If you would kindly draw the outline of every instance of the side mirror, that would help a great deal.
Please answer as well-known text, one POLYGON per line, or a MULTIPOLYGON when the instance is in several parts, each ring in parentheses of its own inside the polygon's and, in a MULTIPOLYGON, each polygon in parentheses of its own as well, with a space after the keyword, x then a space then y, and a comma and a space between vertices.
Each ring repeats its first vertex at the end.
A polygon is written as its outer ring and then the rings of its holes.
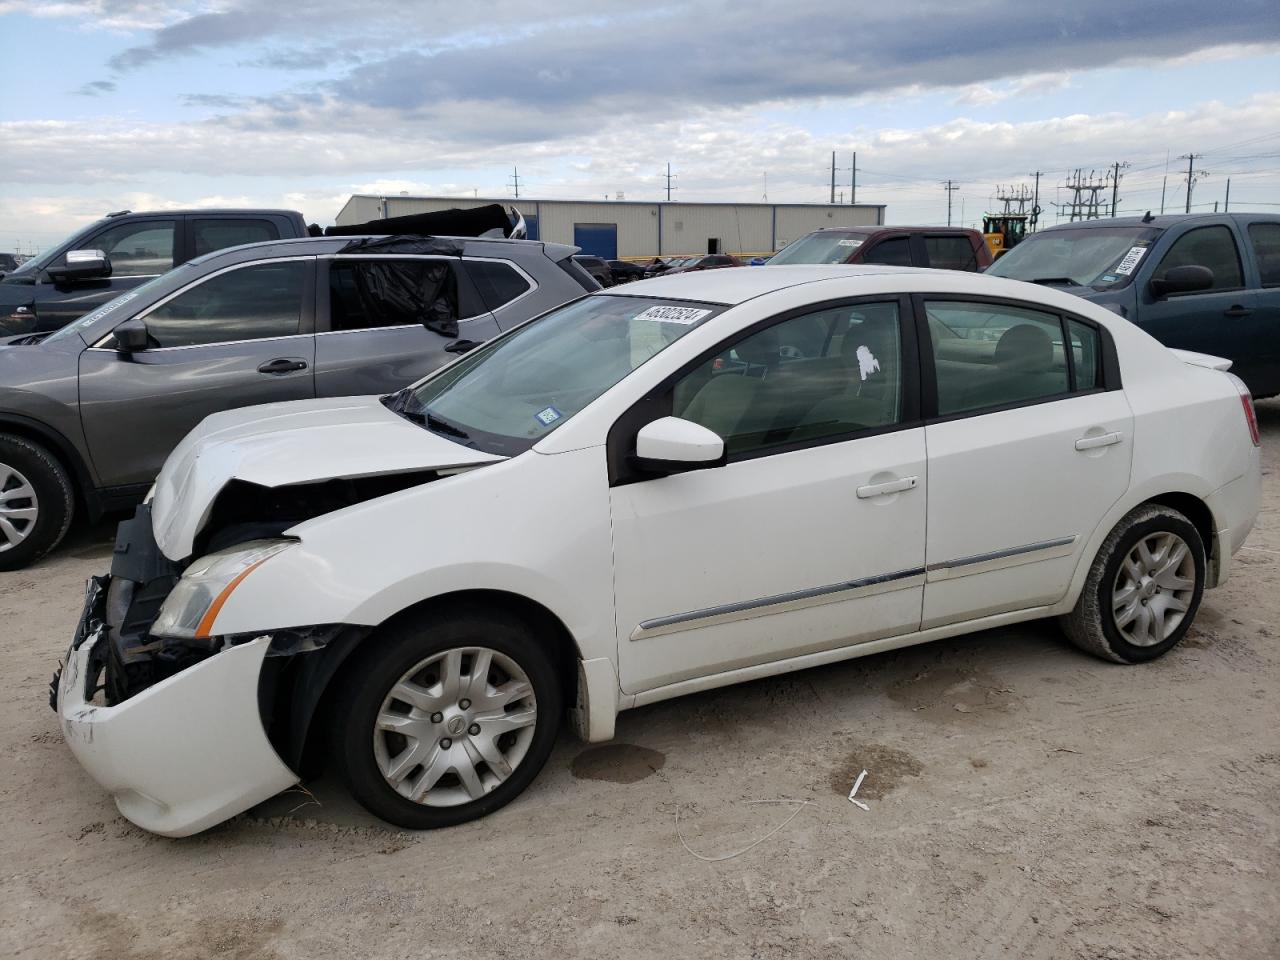
POLYGON ((67 253, 60 264, 47 268, 48 273, 53 282, 70 283, 107 278, 113 273, 110 261, 104 250, 93 250, 72 250, 67 253))
POLYGON ((145 322, 140 319, 131 319, 120 324, 114 329, 113 334, 117 348, 120 352, 127 353, 139 352, 147 349, 150 341, 149 333, 145 322))
POLYGON ((637 434, 634 466, 646 472, 666 474, 720 466, 725 462, 726 452, 723 439, 711 430, 699 424, 676 417, 664 417, 646 424, 637 434))
POLYGON ((1170 295, 1210 289, 1214 283, 1214 274, 1209 268, 1197 265, 1185 265, 1171 268, 1162 277, 1152 278, 1150 285, 1151 293, 1159 299, 1170 295))

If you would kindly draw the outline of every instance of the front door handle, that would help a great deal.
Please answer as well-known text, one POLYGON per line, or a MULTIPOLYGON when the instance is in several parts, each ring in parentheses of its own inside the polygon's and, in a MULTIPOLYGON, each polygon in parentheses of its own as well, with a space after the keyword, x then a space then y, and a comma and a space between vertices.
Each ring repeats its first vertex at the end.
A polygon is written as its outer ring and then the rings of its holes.
POLYGON ((307 369, 307 363, 299 358, 276 358, 261 364, 257 368, 258 372, 270 375, 279 375, 307 369))
POLYGON ((1123 435, 1119 432, 1112 432, 1097 436, 1089 437, 1084 437, 1076 440, 1074 446, 1077 451, 1083 451, 1111 445, 1121 442, 1123 435))
POLYGON ((912 490, 918 485, 918 477, 912 476, 890 481, 859 486, 856 490, 856 496, 860 499, 866 499, 878 496, 912 490))
POLYGON ((1236 318, 1247 317, 1253 313, 1253 309, 1240 305, 1235 305, 1223 311, 1223 315, 1230 318, 1236 318))

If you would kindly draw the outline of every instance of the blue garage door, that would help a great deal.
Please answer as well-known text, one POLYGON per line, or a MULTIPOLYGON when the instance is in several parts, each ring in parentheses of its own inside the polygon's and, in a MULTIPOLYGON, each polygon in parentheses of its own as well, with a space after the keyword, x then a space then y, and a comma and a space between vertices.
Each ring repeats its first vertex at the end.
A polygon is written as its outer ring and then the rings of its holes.
POLYGON ((539 219, 537 215, 527 214, 523 214, 526 225, 527 237, 528 240, 539 240, 539 219))
POLYGON ((581 248, 582 253, 601 257, 607 259, 617 259, 617 225, 613 223, 574 223, 574 244, 581 248))

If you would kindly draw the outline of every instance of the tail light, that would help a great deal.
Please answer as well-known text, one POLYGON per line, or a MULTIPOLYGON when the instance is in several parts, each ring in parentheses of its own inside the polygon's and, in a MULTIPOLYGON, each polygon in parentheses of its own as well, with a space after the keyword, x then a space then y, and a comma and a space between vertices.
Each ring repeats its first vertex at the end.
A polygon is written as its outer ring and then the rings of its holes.
POLYGON ((1228 374, 1234 382, 1238 391, 1244 414, 1254 447, 1260 446, 1260 432, 1257 418, 1250 391, 1246 384, 1238 377, 1232 374, 1228 374))

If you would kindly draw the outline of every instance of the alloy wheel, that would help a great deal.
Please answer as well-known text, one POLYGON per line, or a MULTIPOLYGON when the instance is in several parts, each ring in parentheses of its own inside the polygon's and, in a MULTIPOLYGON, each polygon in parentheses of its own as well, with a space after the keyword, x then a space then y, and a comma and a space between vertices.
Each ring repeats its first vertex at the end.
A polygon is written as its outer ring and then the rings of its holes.
POLYGON ((524 670, 510 657, 486 647, 462 647, 434 654, 405 672, 391 688, 378 711, 373 738, 376 763, 387 783, 408 800, 433 807, 457 806, 481 798, 507 780, 529 751, 537 720, 537 705, 533 686, 524 670))
POLYGON ((1195 557, 1187 543, 1179 535, 1169 532, 1156 532, 1141 538, 1126 555, 1117 574, 1112 599, 1115 623, 1126 641, 1138 647, 1156 646, 1171 637, 1184 618, 1194 598, 1196 583, 1195 557))
POLYGON ((34 488, 28 479, 15 468, 0 461, 0 553, 8 551, 26 540, 36 526, 39 510, 38 499, 34 488))

